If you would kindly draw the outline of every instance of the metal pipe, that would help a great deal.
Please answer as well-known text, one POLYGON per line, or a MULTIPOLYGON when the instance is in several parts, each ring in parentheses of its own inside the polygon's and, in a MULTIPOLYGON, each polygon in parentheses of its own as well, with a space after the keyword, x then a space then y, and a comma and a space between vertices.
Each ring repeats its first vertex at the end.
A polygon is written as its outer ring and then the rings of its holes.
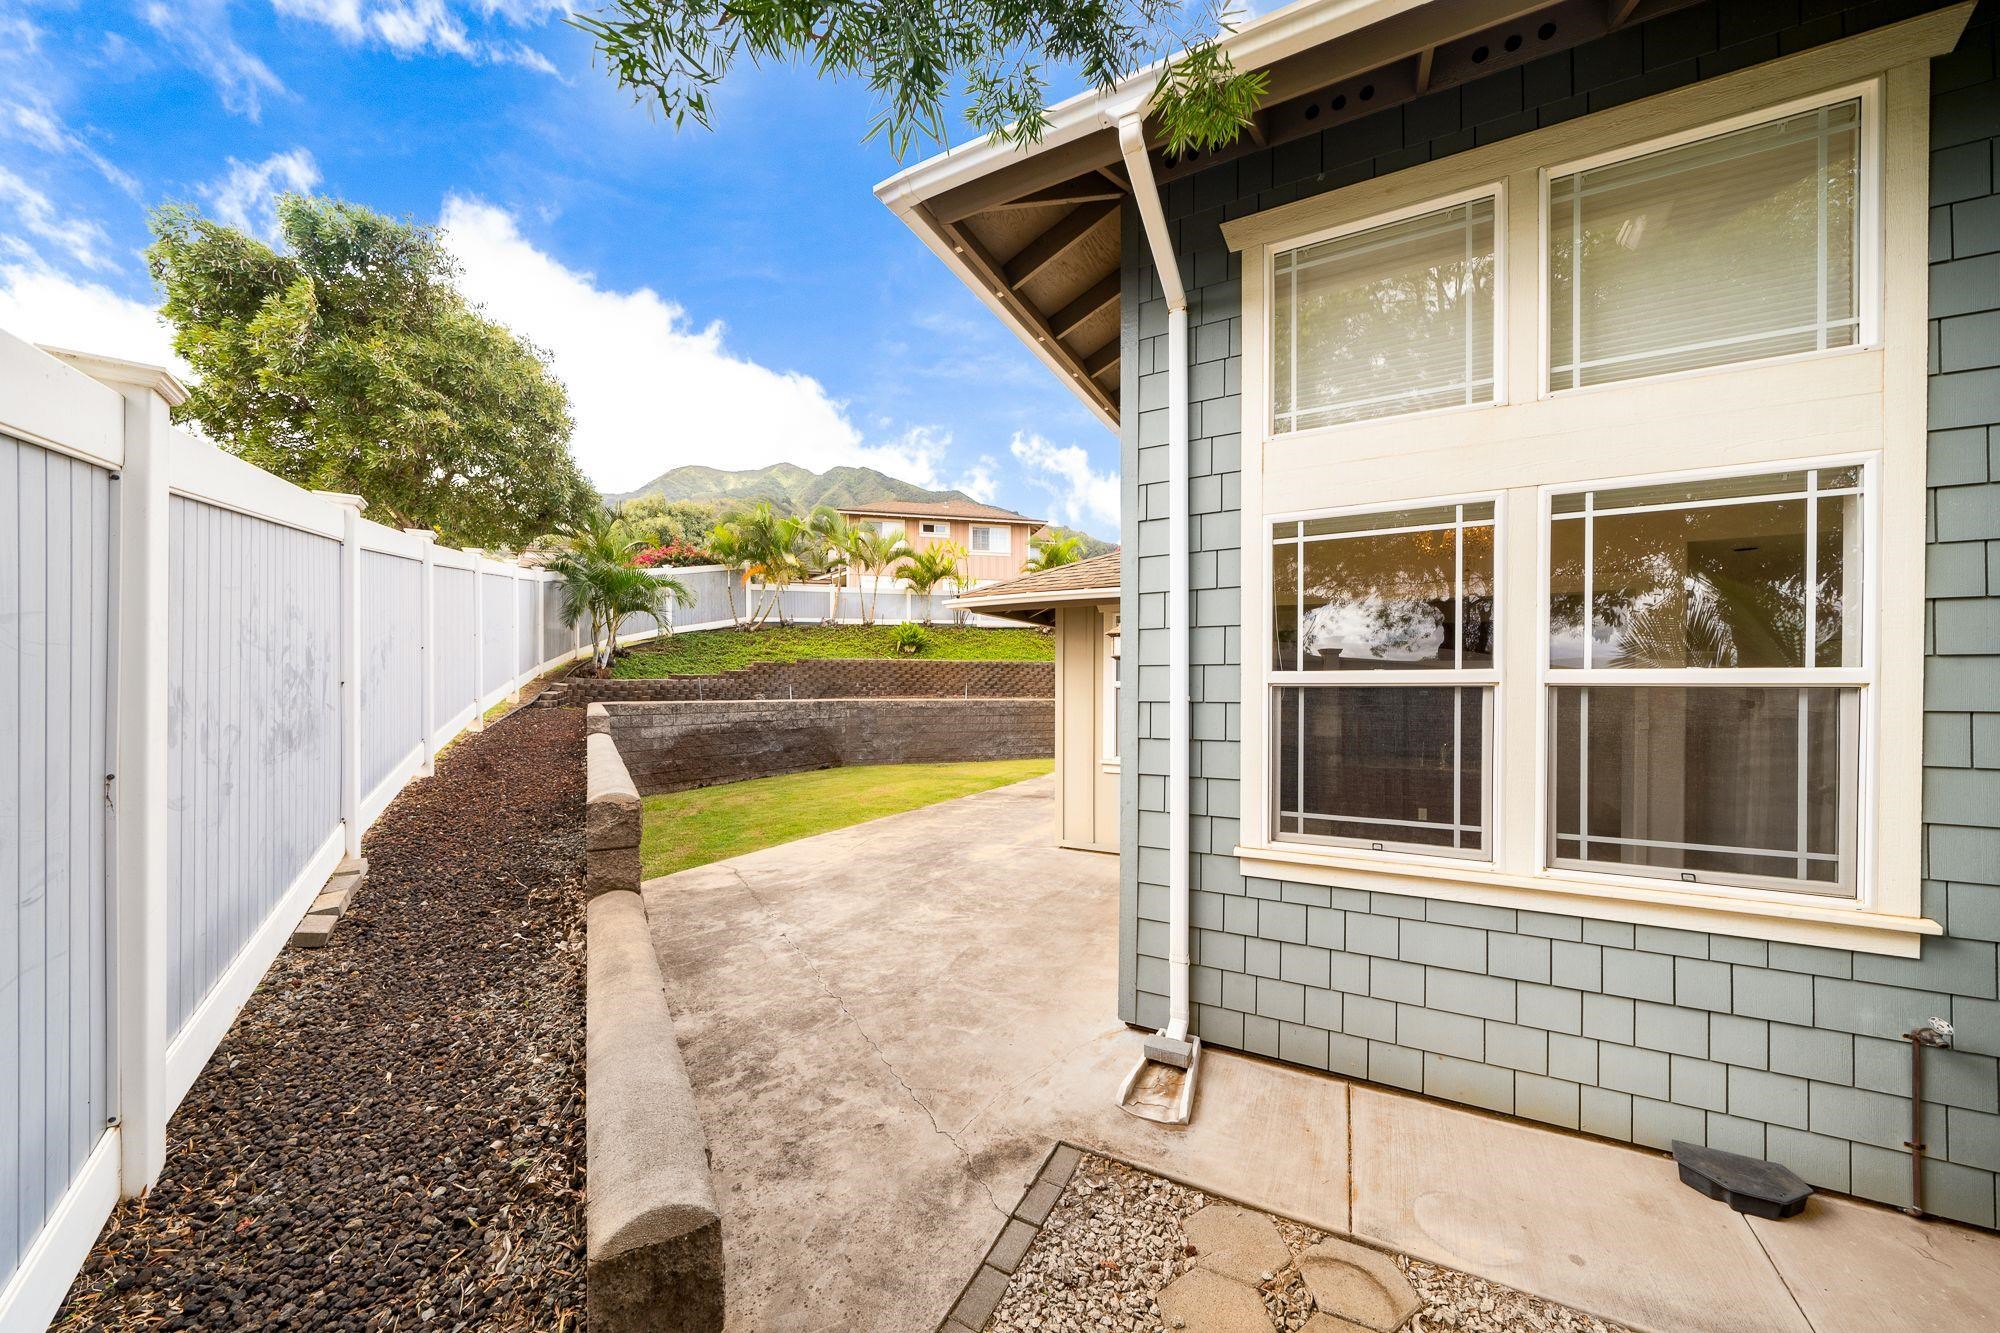
POLYGON ((1923 1132, 1923 1052, 1926 1047, 1949 1048, 1953 1035, 1952 1025, 1942 1018, 1934 1017, 1903 1035, 1911 1043, 1912 1055, 1911 1078, 1911 1134, 1904 1146, 1910 1150, 1911 1203, 1904 1211, 1913 1216, 1925 1216, 1923 1168, 1927 1147, 1923 1132))

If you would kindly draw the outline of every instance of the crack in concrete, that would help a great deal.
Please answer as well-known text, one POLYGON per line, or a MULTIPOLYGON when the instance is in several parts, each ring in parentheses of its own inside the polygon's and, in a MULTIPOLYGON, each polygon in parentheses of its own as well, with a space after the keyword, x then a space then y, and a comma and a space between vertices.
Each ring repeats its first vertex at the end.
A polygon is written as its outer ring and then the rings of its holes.
POLYGON ((845 1020, 859 1036, 912 1103, 922 1112, 935 1133, 949 1142, 964 1163, 967 1177, 976 1183, 1003 1220, 1010 1216, 1009 1210, 1001 1205, 991 1188, 977 1173, 971 1154, 954 1132, 944 1127, 930 1107, 888 1058, 877 1042, 848 1007, 843 997, 833 989, 811 956, 791 936, 792 925, 750 883, 736 867, 728 865, 727 870, 760 907, 783 927, 779 937, 805 966, 823 995, 834 1003, 845 1020))

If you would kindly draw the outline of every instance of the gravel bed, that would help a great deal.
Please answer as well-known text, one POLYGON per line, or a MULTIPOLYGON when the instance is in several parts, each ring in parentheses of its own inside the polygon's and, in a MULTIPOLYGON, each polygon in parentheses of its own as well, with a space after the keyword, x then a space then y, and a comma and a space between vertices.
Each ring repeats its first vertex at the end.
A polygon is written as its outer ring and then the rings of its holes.
POLYGON ((583 938, 581 924, 583 713, 570 709, 531 709, 461 739, 441 757, 437 776, 411 784, 368 835, 369 876, 327 949, 282 953, 170 1122, 166 1173, 146 1198, 121 1204, 106 1226, 54 1323, 58 1329, 580 1329, 584 1305, 583 938))
MULTIPOLYGON (((1178 1224, 1210 1201, 1208 1195, 1141 1170, 1086 1154, 1014 1275, 988 1327, 994 1333, 1167 1333, 1153 1297, 1161 1288, 1199 1261, 1190 1255, 1178 1224)), ((1405 1328, 1410 1333, 1436 1333, 1440 1330, 1493 1333, 1535 1330, 1545 1333, 1625 1333, 1622 1327, 1474 1276, 1399 1255, 1397 1261, 1425 1303, 1405 1328)), ((1274 1329, 1301 1330, 1314 1308, 1296 1266, 1287 1266, 1260 1285, 1274 1329)), ((1276 1217, 1277 1229, 1294 1255, 1327 1238, 1327 1233, 1276 1217)))

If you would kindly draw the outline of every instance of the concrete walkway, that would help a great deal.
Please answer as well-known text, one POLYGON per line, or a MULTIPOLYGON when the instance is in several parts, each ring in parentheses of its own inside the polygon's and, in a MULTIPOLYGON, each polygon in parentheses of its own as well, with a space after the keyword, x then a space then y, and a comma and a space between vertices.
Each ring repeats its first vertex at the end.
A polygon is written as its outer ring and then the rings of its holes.
POLYGON ((710 1138, 723 1212, 732 1329, 931 1330, 943 1316, 1054 1140, 1088 1145, 1227 1197, 1489 1277, 1646 1330, 1862 1330, 1990 1328, 2000 1307, 2000 1237, 1823 1197, 1791 1223, 1751 1223, 1679 1185, 1670 1159, 1244 1057, 1215 1053, 1205 1059, 1192 1126, 1174 1130, 1129 1118, 1114 1103, 1139 1041, 1116 1020, 1116 860, 1052 846, 1053 780, 1044 778, 651 881, 644 887, 682 1046, 710 1138))

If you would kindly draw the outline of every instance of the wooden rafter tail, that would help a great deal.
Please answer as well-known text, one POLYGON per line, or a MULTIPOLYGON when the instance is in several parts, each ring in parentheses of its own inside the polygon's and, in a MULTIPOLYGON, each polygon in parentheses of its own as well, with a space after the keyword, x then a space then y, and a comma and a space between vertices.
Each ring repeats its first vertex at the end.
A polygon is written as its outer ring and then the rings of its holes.
POLYGON ((995 297, 1010 309, 1092 400, 1114 416, 1117 411, 1117 399, 1086 371, 1082 361, 1055 333, 1047 317, 1008 286, 1004 268, 971 232, 955 224, 939 223, 940 227, 969 266, 995 297))

